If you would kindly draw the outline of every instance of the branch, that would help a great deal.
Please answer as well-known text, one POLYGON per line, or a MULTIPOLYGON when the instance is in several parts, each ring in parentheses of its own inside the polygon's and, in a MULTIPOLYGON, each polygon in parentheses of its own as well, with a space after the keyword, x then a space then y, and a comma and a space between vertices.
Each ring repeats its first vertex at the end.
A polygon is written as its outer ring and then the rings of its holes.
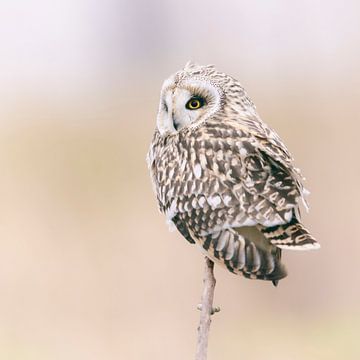
POLYGON ((206 360, 207 358, 208 339, 211 321, 211 315, 215 313, 220 311, 220 308, 213 308, 213 304, 214 292, 216 281, 213 270, 214 269, 214 265, 213 261, 206 257, 205 258, 204 283, 204 287, 201 302, 202 303, 198 305, 198 309, 201 310, 200 320, 198 330, 198 334, 196 354, 196 360, 206 360))

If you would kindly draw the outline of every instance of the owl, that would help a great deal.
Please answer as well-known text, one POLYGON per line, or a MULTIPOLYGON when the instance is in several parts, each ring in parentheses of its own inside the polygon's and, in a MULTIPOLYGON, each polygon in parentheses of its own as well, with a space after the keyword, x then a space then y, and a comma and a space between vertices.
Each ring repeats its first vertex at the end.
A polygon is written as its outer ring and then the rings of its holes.
POLYGON ((276 132, 261 120, 253 103, 240 83, 232 77, 215 69, 212 65, 202 66, 189 62, 185 67, 166 80, 162 87, 155 131, 147 157, 149 169, 159 208, 170 224, 174 225, 189 243, 196 244, 206 256, 235 274, 240 274, 249 279, 270 280, 275 285, 288 274, 281 260, 281 250, 307 250, 320 248, 319 244, 301 223, 299 207, 302 202, 307 209, 306 197, 307 192, 303 186, 300 171, 294 166, 292 157, 276 132))

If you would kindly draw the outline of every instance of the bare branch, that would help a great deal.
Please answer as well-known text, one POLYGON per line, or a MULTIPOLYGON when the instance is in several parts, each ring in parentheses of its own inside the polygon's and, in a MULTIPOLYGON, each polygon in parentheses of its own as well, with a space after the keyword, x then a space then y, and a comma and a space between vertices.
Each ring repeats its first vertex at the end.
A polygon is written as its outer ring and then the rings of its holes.
POLYGON ((216 281, 213 270, 214 269, 214 265, 213 261, 206 257, 205 261, 204 280, 203 278, 204 286, 201 303, 198 307, 201 311, 200 320, 198 330, 198 334, 196 354, 196 360, 206 360, 207 358, 208 339, 211 321, 211 315, 216 312, 220 311, 220 308, 213 308, 213 304, 214 292, 216 281))

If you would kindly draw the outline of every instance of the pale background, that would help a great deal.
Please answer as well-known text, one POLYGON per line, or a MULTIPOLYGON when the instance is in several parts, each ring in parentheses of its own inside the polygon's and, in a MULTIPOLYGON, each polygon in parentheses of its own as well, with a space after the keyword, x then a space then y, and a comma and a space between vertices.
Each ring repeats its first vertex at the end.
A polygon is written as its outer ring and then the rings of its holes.
POLYGON ((211 331, 209 359, 298 360, 359 359, 360 303, 359 160, 360 102, 360 6, 358 1, 317 1, 259 0, 189 1, 1 0, 0 6, 0 359, 134 360, 147 359, 193 359, 199 313, 196 309, 202 287, 203 257, 177 233, 169 233, 163 217, 158 213, 145 164, 145 156, 153 132, 160 88, 163 80, 190 59, 204 64, 213 63, 221 70, 238 78, 248 90, 262 116, 283 137, 307 179, 306 185, 311 191, 311 212, 303 219, 323 246, 319 252, 283 254, 290 275, 276 289, 269 283, 246 280, 216 268, 217 283, 215 303, 223 309, 214 318, 211 331))

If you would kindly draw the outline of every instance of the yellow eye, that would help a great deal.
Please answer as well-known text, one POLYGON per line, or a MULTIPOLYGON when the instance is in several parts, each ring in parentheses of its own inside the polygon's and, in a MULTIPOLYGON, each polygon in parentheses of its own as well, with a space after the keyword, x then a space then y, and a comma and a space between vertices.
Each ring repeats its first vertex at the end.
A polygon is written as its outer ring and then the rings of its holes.
POLYGON ((195 110, 201 108, 205 103, 204 99, 200 97, 192 97, 186 104, 186 108, 190 110, 195 110))

